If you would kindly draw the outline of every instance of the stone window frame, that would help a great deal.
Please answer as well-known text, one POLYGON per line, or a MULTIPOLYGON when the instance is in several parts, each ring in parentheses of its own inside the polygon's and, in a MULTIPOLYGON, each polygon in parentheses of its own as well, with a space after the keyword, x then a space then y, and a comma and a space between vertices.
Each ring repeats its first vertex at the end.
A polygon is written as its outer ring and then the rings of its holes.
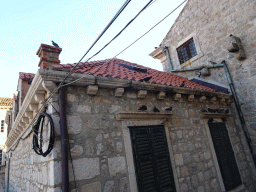
MULTIPOLYGON (((214 146, 211 135, 210 130, 208 123, 209 119, 210 119, 209 116, 205 116, 204 119, 204 124, 206 128, 206 131, 207 135, 210 145, 211 152, 213 157, 213 161, 216 169, 217 175, 217 177, 219 181, 221 189, 222 192, 224 192, 226 191, 225 188, 221 173, 219 165, 216 154, 214 146)), ((220 113, 219 115, 220 117, 213 118, 213 121, 217 123, 225 123, 228 133, 229 138, 231 143, 232 148, 234 149, 234 148, 230 135, 230 129, 232 129, 229 124, 222 120, 222 117, 220 113)), ((243 183, 243 179, 241 176, 242 183, 241 185, 234 189, 233 190, 239 191, 245 189, 244 182, 243 183)), ((234 154, 235 158, 238 168, 240 175, 242 176, 240 169, 240 165, 237 160, 237 155, 235 151, 234 150, 234 154)), ((227 118, 226 116, 223 118, 227 118)))
MULTIPOLYGON (((163 125, 166 133, 166 137, 169 151, 173 173, 175 185, 177 191, 180 191, 179 188, 178 176, 173 153, 171 144, 171 140, 169 130, 170 127, 168 126, 167 122, 163 123, 163 116, 161 119, 160 115, 153 120, 152 119, 144 118, 133 119, 134 115, 130 116, 128 113, 125 118, 119 119, 123 122, 121 126, 123 134, 125 151, 126 153, 126 158, 128 171, 129 183, 130 191, 134 192, 138 192, 137 185, 136 175, 132 149, 132 143, 131 138, 130 131, 129 127, 140 126, 146 126, 163 125)), ((147 115, 146 113, 145 116, 147 115)))
POLYGON ((174 58, 174 62, 176 66, 177 69, 183 68, 189 65, 191 65, 191 63, 197 60, 203 56, 204 55, 202 51, 201 50, 198 38, 196 34, 196 32, 191 33, 191 34, 184 38, 176 44, 173 48, 174 58), (197 53, 198 54, 182 64, 180 64, 178 54, 177 48, 178 48, 191 39, 192 37, 196 48, 197 53))

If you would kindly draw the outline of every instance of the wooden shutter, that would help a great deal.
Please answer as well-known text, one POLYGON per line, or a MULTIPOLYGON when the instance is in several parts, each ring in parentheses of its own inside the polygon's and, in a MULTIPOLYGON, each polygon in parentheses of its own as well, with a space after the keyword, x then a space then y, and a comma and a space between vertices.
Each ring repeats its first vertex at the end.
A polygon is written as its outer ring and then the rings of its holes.
POLYGON ((173 175, 169 154, 168 147, 166 139, 164 127, 162 126, 149 126, 145 127, 134 127, 130 128, 131 131, 133 150, 135 165, 138 187, 139 192, 175 192, 176 190, 173 175))
POLYGON ((235 158, 234 152, 230 141, 227 129, 224 123, 209 123, 209 126, 215 150, 219 165, 223 180, 225 187, 227 191, 235 188, 242 184, 241 178, 235 158))

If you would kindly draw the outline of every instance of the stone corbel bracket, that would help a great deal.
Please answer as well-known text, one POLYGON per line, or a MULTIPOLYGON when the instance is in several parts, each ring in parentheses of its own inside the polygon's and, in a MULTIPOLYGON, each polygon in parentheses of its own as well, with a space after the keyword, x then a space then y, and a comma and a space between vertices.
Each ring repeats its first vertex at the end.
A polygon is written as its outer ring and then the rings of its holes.
POLYGON ((246 57, 244 49, 242 45, 241 40, 239 37, 233 36, 232 33, 229 37, 228 41, 228 45, 227 49, 229 52, 233 52, 236 54, 234 54, 236 58, 236 59, 241 60, 242 60, 246 59, 246 57))
POLYGON ((172 115, 172 113, 163 113, 147 112, 139 112, 127 113, 123 112, 125 113, 120 113, 116 114, 116 120, 120 121, 125 120, 145 120, 152 119, 150 120, 163 119, 169 119, 172 115))

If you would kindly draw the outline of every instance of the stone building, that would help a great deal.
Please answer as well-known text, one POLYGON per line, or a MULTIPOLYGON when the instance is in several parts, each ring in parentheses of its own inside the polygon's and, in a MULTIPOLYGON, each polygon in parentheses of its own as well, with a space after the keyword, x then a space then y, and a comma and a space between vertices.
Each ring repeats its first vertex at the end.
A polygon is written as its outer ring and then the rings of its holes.
MULTIPOLYGON (((104 192, 179 191, 224 191, 228 190, 239 191, 255 191, 256 173, 251 154, 239 122, 236 121, 237 115, 232 106, 232 96, 188 80, 187 78, 165 72, 162 72, 122 60, 116 59, 81 63, 79 69, 65 80, 65 84, 55 93, 58 86, 75 64, 60 64, 59 55, 62 49, 47 45, 41 44, 37 54, 40 58, 39 69, 33 79, 13 124, 6 143, 7 149, 6 188, 11 191, 36 191, 57 192, 61 191, 104 192), (51 116, 54 125, 55 139, 53 149, 46 157, 36 154, 33 148, 32 141, 36 131, 32 131, 31 126, 38 118, 38 112, 42 113, 42 108, 51 116), (46 100, 47 106, 43 107, 46 100)), ((46 151, 49 143, 51 120, 40 123, 44 128, 43 137, 39 136, 43 144, 42 151, 46 151)))
POLYGON ((255 157, 255 164, 256 162, 256 71, 255 67, 256 61, 256 36, 255 32, 256 28, 256 0, 189 0, 171 28, 161 43, 158 49, 150 54, 153 57, 162 61, 164 71, 186 77, 193 81, 205 85, 218 86, 228 89, 238 100, 232 105, 234 109, 238 109, 238 115, 236 119, 237 124, 242 123, 243 130, 248 135, 247 140, 255 157), (229 71, 231 82, 228 82, 227 75, 222 62, 224 60, 229 71), (233 85, 232 91, 230 88, 230 84, 233 85))

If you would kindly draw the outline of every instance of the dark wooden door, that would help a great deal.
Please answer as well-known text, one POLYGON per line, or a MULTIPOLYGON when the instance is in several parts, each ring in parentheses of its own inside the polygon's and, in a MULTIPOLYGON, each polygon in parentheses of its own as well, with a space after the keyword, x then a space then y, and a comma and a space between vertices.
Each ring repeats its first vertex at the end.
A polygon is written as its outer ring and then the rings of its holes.
POLYGON ((209 127, 210 129, 211 135, 215 150, 219 165, 223 180, 225 187, 227 191, 231 190, 237 187, 242 184, 242 183, 235 157, 229 137, 227 129, 224 123, 209 123, 209 127))
POLYGON ((130 127, 132 142, 133 151, 136 173, 138 188, 139 192, 176 192, 172 169, 171 164, 167 142, 165 133, 164 126, 142 126, 140 127, 130 127))

